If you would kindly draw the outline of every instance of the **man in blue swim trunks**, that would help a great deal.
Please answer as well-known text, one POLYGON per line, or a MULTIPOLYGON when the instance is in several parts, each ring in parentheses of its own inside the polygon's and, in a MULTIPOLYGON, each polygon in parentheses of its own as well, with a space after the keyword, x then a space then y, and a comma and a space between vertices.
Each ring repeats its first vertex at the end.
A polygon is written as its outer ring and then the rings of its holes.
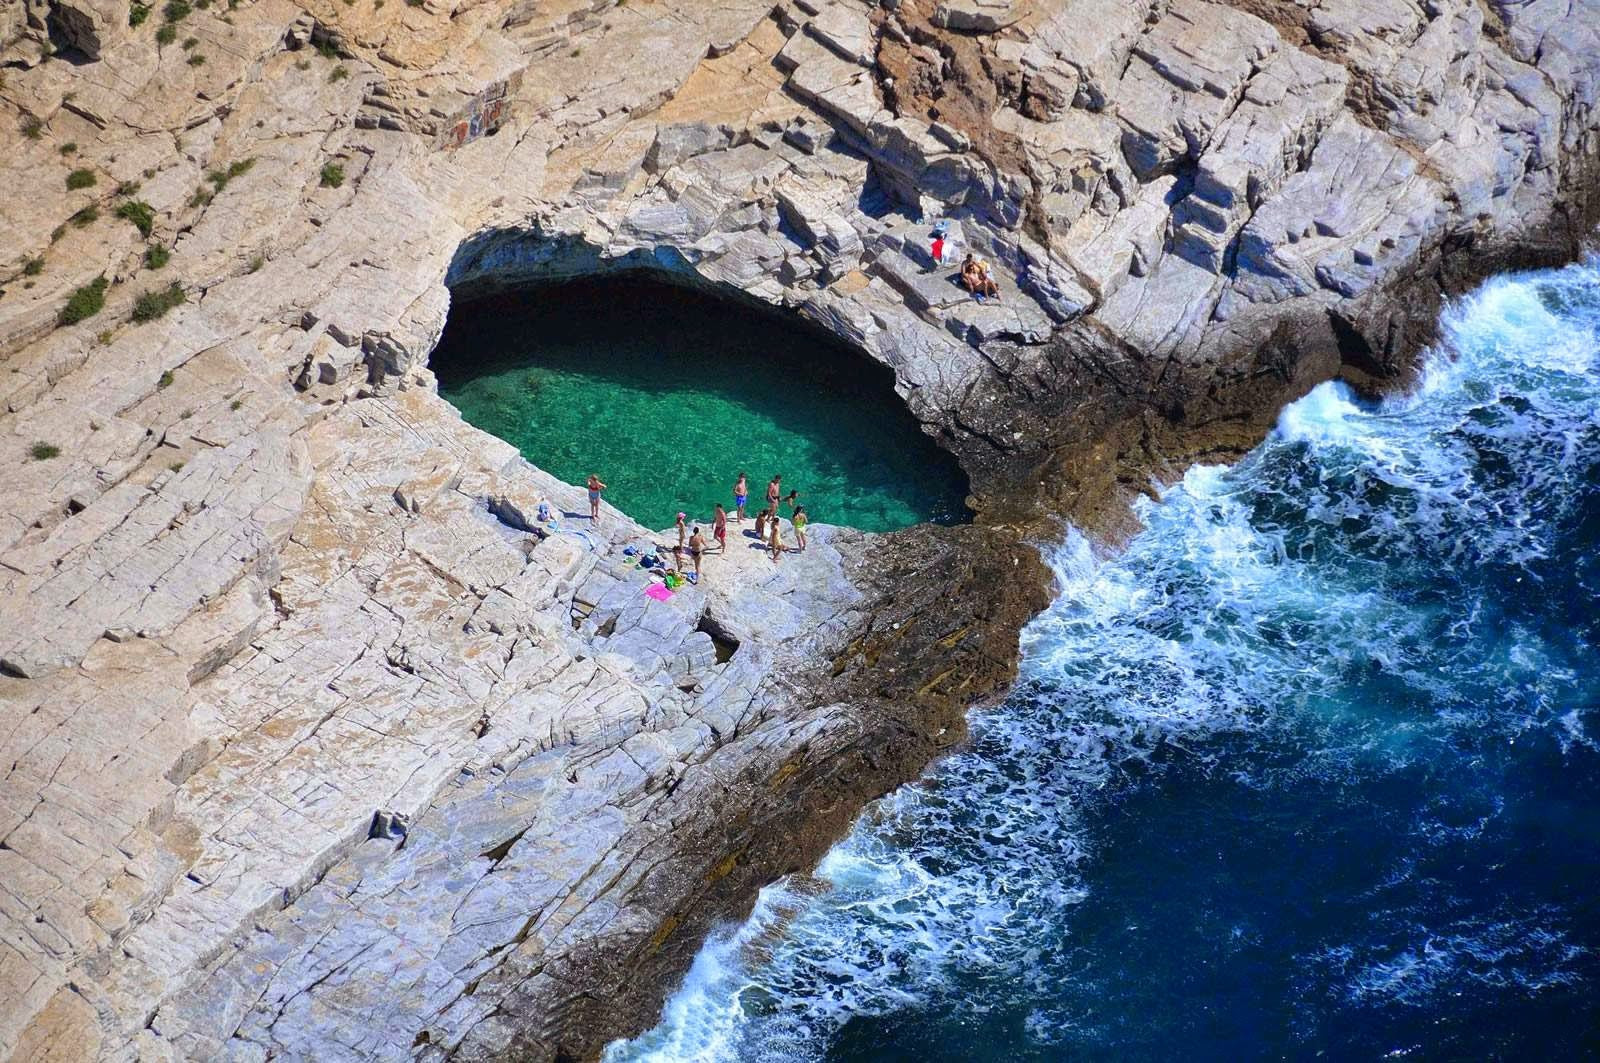
POLYGON ((742 524, 745 518, 745 508, 748 498, 747 472, 741 471, 734 487, 734 497, 736 505, 736 522, 742 524))

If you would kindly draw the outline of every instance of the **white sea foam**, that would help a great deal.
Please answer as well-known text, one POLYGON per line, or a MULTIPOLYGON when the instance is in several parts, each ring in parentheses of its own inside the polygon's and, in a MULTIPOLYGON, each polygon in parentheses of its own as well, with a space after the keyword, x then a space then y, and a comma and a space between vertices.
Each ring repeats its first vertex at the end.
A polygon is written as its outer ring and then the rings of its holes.
MULTIPOLYGON (((1490 574, 1540 595, 1558 526, 1584 490, 1576 471, 1600 467, 1600 265, 1496 280, 1446 310, 1442 342, 1413 394, 1365 405, 1341 384, 1324 384, 1284 411, 1271 438, 1236 467, 1198 466, 1137 512, 1146 529, 1115 559, 1101 557, 1074 531, 1051 557, 1060 596, 1023 634, 1022 683, 1008 706, 974 720, 975 743, 874 807, 816 869, 817 886, 768 888, 749 922, 712 938, 652 1032, 608 1049, 606 1061, 815 1059, 849 1018, 929 1006, 979 1008, 958 989, 975 979, 1031 1003, 1023 1028, 1035 1046, 1070 1042, 1076 1017, 1051 1003, 1077 906, 1095 903, 1078 870, 1096 856, 1077 810, 1136 764, 1151 766, 1178 751, 1188 763, 1210 764, 1216 735, 1285 735, 1306 750, 1286 768, 1218 767, 1247 788, 1280 786, 1273 770, 1338 781, 1403 771, 1448 746, 1548 734, 1564 749, 1590 746, 1575 646, 1552 639, 1509 611, 1490 574), (1372 697, 1336 696, 1371 683, 1372 697)), ((1413 928, 1401 943, 1332 945, 1305 962, 1334 976, 1348 1000, 1420 1004, 1467 983, 1536 986, 1569 978, 1576 949, 1537 912, 1518 921, 1476 918, 1413 928)), ((1469 845, 1503 810, 1492 801, 1408 825, 1419 846, 1469 845)), ((1407 882, 1414 869, 1402 861, 1388 881, 1407 882)))

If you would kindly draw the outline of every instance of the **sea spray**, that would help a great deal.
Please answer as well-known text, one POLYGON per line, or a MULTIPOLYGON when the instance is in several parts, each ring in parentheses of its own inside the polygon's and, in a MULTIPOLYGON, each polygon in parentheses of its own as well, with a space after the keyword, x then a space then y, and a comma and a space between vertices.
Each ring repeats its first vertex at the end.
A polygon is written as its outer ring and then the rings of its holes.
POLYGON ((1600 864, 1600 752, 1593 739, 1600 690, 1600 267, 1590 262, 1564 271, 1500 278, 1447 310, 1440 344, 1414 391, 1374 404, 1331 382, 1285 410, 1273 435, 1232 469, 1202 465, 1137 509, 1145 530, 1110 560, 1073 533, 1055 554, 1060 596, 1024 633, 1022 679, 1004 707, 976 717, 971 744, 868 811, 802 890, 783 882, 766 889, 751 920, 711 941, 654 1031, 609 1049, 606 1060, 991 1060, 1140 1057, 1229 1059, 1310 1055, 1555 1056, 1595 1044, 1600 921, 1591 892, 1600 864))

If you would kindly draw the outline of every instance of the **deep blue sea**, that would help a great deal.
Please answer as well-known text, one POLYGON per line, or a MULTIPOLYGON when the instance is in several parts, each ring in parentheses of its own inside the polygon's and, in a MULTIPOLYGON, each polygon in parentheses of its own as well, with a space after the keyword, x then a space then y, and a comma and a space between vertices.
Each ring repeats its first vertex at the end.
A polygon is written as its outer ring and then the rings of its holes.
POLYGON ((972 744, 870 809, 810 877, 769 886, 751 918, 709 940, 654 1031, 609 1049, 606 1060, 875 1061, 1377 1059, 1571 1059, 1600 1053, 1600 296, 1600 261, 1563 270, 1499 278, 1451 308, 1415 391, 1372 405, 1329 383, 1285 410, 1274 434, 1235 467, 1197 467, 1138 511, 1145 530, 1110 557, 1070 533, 1054 554, 1060 593, 1024 634, 1022 679, 1005 705, 975 717, 972 744))

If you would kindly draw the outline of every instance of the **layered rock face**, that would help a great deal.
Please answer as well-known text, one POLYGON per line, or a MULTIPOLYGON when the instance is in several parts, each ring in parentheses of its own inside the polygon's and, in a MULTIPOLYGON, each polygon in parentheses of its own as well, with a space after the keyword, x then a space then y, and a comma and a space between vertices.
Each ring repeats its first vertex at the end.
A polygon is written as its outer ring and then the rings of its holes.
POLYGON ((1403 370, 1443 294, 1485 270, 1570 256, 1589 231, 1600 138, 1600 4, 1592 0, 1327 0, 743 1, 239 0, 149 9, 112 0, 30 0, 0 8, 0 124, 6 129, 0 287, 0 1058, 580 1058, 645 1021, 707 927, 773 875, 806 866, 864 803, 959 737, 962 709, 1004 689, 1019 627, 1042 602, 1046 574, 1022 537, 1141 486, 1148 467, 1245 445, 1285 397, 1339 370, 1382 376, 1403 370), (818 528, 814 550, 774 567, 751 550, 715 560, 705 587, 656 604, 621 549, 647 535, 622 515, 537 528, 538 502, 585 512, 584 499, 457 418, 425 368, 452 295, 637 267, 810 319, 892 368, 907 405, 972 473, 978 525, 882 537, 818 528), (934 219, 1000 275, 1002 300, 977 304, 927 254, 934 219))

